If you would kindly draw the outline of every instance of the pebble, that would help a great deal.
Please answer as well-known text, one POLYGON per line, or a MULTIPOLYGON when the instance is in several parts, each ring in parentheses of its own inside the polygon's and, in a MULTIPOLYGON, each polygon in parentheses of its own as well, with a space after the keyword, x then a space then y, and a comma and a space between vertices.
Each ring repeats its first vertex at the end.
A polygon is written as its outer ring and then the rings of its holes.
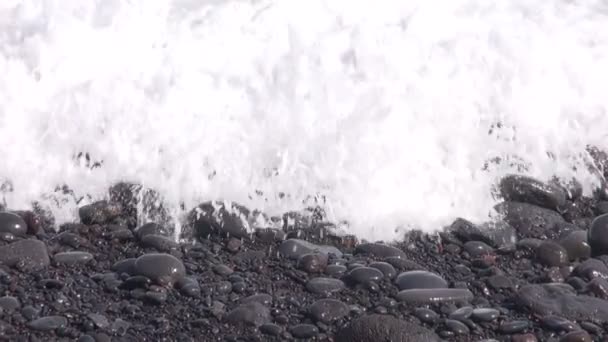
POLYGON ((280 325, 269 323, 268 324, 264 324, 259 327, 260 332, 267 335, 272 336, 279 336, 282 332, 283 331, 280 325))
POLYGON ((562 266, 568 263, 569 258, 566 249, 559 244, 555 242, 551 241, 544 241, 537 247, 537 257, 541 263, 547 266, 553 267, 558 266, 562 266))
POLYGON ((588 241, 593 253, 596 255, 601 254, 608 254, 608 214, 603 214, 594 218, 588 231, 588 241))
POLYGON ((560 241, 560 243, 566 250, 570 260, 573 261, 581 259, 588 259, 591 255, 591 247, 588 241, 588 235, 587 231, 580 230, 576 230, 569 233, 563 238, 560 241))
POLYGON ((463 247, 466 252, 473 258, 481 257, 481 256, 493 254, 494 253, 494 249, 492 247, 485 243, 480 241, 469 241, 465 243, 463 247))
POLYGON ((509 277, 502 275, 494 275, 489 277, 486 281, 489 286, 494 289, 497 290, 512 288, 514 287, 513 283, 509 277))
POLYGON ((144 237, 150 235, 155 235, 167 237, 170 236, 169 230, 164 226, 154 222, 149 222, 135 229, 134 232, 135 236, 142 241, 144 237))
POLYGON ((243 304, 254 302, 257 302, 266 306, 270 306, 271 305, 273 301, 273 297, 268 294, 263 293, 259 294, 255 294, 248 297, 242 299, 241 302, 243 304))
POLYGON ((490 322, 495 320, 499 317, 500 313, 498 310, 491 308, 477 308, 473 310, 472 315, 471 315, 474 320, 484 322, 490 322))
POLYGON ((387 257, 389 258, 385 258, 385 261, 390 264, 398 270, 403 271, 420 270, 424 270, 424 267, 411 260, 398 257, 387 257))
POLYGON ((449 228, 449 231, 455 234, 460 239, 466 242, 469 241, 481 241, 486 243, 495 248, 502 248, 514 245, 517 241, 516 230, 509 224, 503 221, 497 221, 487 222, 480 225, 476 225, 463 219, 456 219, 449 228))
POLYGON ((308 339, 314 337, 319 333, 319 329, 314 325, 308 324, 299 324, 290 328, 290 332, 294 337, 302 339, 308 339))
POLYGON ((374 262, 369 264, 369 267, 378 269, 379 270, 383 273, 385 278, 389 279, 393 279, 397 274, 397 273, 394 267, 390 264, 386 262, 374 262))
POLYGON ((123 274, 124 273, 130 275, 134 275, 136 272, 135 266, 136 258, 129 258, 118 261, 112 265, 111 270, 119 274, 123 274))
POLYGON ((90 313, 86 316, 95 324, 96 327, 103 329, 107 328, 110 324, 107 318, 103 315, 95 313, 90 313))
POLYGON ((135 269, 137 274, 145 276, 149 278, 153 281, 163 285, 173 284, 185 276, 185 268, 182 262, 173 256, 168 254, 152 253, 148 254, 145 254, 137 258, 135 264, 135 269))
POLYGON ((336 248, 332 246, 328 246, 316 245, 304 240, 296 239, 289 239, 282 242, 278 250, 281 255, 288 258, 297 259, 306 254, 316 253, 325 254, 332 254, 338 257, 342 257, 342 252, 336 248))
POLYGON ((350 279, 356 283, 361 284, 367 284, 371 282, 376 282, 383 279, 384 275, 381 271, 376 268, 366 267, 359 267, 351 270, 348 274, 349 279, 350 279))
POLYGON ((496 210, 500 213, 504 215, 504 220, 515 229, 520 234, 528 237, 537 238, 544 238, 547 231, 558 224, 566 222, 560 214, 552 210, 526 203, 506 201, 496 206, 496 210))
POLYGON ((558 332, 565 331, 572 331, 578 328, 576 324, 562 317, 553 315, 549 315, 541 317, 541 323, 545 326, 550 329, 558 332))
POLYGON ((355 254, 367 254, 378 257, 383 258, 393 257, 405 259, 406 257, 405 253, 401 250, 395 247, 383 244, 377 243, 364 243, 356 246, 355 250, 355 254))
POLYGON ((319 278, 314 278, 309 280, 306 284, 306 289, 310 292, 317 294, 328 295, 333 293, 338 292, 345 288, 345 285, 343 281, 338 279, 318 277, 319 278))
POLYGON ((512 335, 511 340, 511 342, 537 342, 538 340, 534 334, 528 333, 526 334, 522 334, 512 335))
POLYGON ((564 205, 567 199, 567 195, 563 188, 553 184, 545 183, 531 177, 519 175, 507 175, 501 179, 499 186, 500 192, 504 199, 508 201, 522 202, 536 205, 550 209, 556 209, 564 205))
POLYGON ((152 248, 160 252, 170 252, 171 250, 175 250, 179 248, 179 244, 175 241, 168 237, 163 236, 155 234, 149 234, 141 237, 141 242, 142 246, 152 248))
POLYGON ((470 333, 470 331, 468 327, 463 323, 457 320, 451 319, 446 319, 444 324, 445 324, 447 328, 455 334, 458 335, 466 335, 470 333))
POLYGON ((82 223, 88 225, 109 223, 113 219, 119 216, 121 212, 121 207, 117 204, 103 200, 87 205, 83 206, 79 208, 79 215, 82 223))
POLYGON ((2 296, 4 297, 0 297, 0 311, 9 312, 15 311, 21 307, 21 305, 19 301, 16 297, 10 296, 2 296))
POLYGON ((394 317, 389 315, 372 314, 363 316, 352 321, 345 327, 340 329, 335 336, 335 342, 365 342, 388 341, 411 342, 418 342, 422 341, 429 342, 439 342, 440 338, 432 331, 423 327, 394 317))
POLYGON ((584 261, 577 265, 573 271, 573 274, 580 276, 581 278, 589 280, 598 277, 604 278, 608 278, 608 267, 601 261, 595 258, 591 258, 584 261))
POLYGON ((470 306, 465 306, 455 310, 455 311, 449 314, 449 318, 454 320, 461 321, 462 321, 469 318, 472 314, 474 309, 470 306))
POLYGON ((426 308, 416 308, 413 313, 415 317, 419 319, 424 323, 430 324, 434 324, 439 321, 440 316, 434 311, 430 309, 426 308))
POLYGON ((28 327, 34 330, 43 331, 55 330, 56 329, 67 326, 68 322, 66 318, 62 316, 46 316, 37 319, 28 323, 28 327))
POLYGON ((577 330, 579 331, 572 331, 563 335, 560 339, 559 342, 592 342, 593 338, 586 331, 582 330, 577 330))
POLYGON ((223 264, 218 264, 220 265, 214 265, 213 267, 213 271, 217 274, 222 276, 226 276, 230 275, 234 273, 233 269, 228 266, 223 264))
POLYGON ((260 303, 253 301, 253 302, 242 304, 227 314, 225 318, 227 322, 236 325, 241 325, 254 326, 258 327, 271 321, 270 311, 267 307, 260 303))
POLYGON ((81 264, 85 264, 94 259, 91 253, 80 251, 71 251, 69 252, 63 252, 55 254, 53 257, 54 262, 58 264, 70 265, 81 264))
POLYGON ((325 274, 329 275, 330 276, 340 276, 347 272, 347 267, 343 265, 328 265, 325 270, 325 274))
POLYGON ((142 298, 143 300, 153 304, 160 305, 164 303, 167 299, 167 295, 166 292, 147 291, 142 298))
POLYGON ((418 305, 451 302, 465 302, 473 299, 473 295, 469 290, 461 289, 435 288, 437 289, 413 289, 403 290, 398 293, 396 297, 399 301, 409 304, 416 304, 418 305))
POLYGON ((523 320, 515 320, 511 321, 505 321, 500 324, 498 330, 502 333, 508 334, 512 334, 519 333, 527 329, 530 325, 529 321, 523 320))
POLYGON ((324 323, 329 324, 336 320, 340 319, 349 314, 349 307, 341 301, 333 299, 321 299, 313 303, 309 308, 309 312, 312 317, 316 320, 324 323))
POLYGON ((297 267, 309 273, 320 273, 324 271, 327 266, 328 258, 326 254, 316 253, 310 253, 302 255, 298 259, 298 263, 297 267))
POLYGON ((10 267, 16 266, 23 271, 34 272, 39 271, 49 266, 50 260, 46 246, 42 241, 31 239, 26 239, 24 240, 19 240, 6 245, 0 246, 0 262, 10 267))
POLYGON ((440 276, 434 273, 427 271, 407 271, 399 274, 395 280, 396 284, 400 290, 415 289, 439 289, 448 287, 448 283, 440 276))
POLYGON ((3 211, 0 214, 0 233, 9 233, 15 236, 25 236, 28 231, 28 227, 26 223, 22 217, 14 213, 3 211))

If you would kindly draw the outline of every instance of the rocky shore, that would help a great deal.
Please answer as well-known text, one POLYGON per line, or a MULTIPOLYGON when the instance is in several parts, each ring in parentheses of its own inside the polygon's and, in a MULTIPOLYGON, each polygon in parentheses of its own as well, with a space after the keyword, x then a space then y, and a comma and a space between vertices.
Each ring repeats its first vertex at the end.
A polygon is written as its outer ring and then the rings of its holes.
POLYGON ((434 235, 411 231, 398 243, 358 241, 353 236, 336 236, 321 215, 306 216, 290 213, 274 220, 282 229, 260 228, 247 232, 247 219, 254 215, 245 208, 208 202, 193 210, 179 244, 163 219, 162 205, 156 205, 159 221, 138 226, 136 219, 140 187, 121 183, 110 189, 108 199, 79 208, 81 223, 58 224, 41 210, 0 212, 0 341, 279 341, 300 340, 345 342, 454 341, 548 341, 571 342, 601 341, 608 328, 608 193, 599 190, 593 197, 584 197, 576 181, 564 186, 520 176, 508 176, 499 183, 499 192, 504 201, 496 207, 504 219, 477 225, 460 218, 434 235))

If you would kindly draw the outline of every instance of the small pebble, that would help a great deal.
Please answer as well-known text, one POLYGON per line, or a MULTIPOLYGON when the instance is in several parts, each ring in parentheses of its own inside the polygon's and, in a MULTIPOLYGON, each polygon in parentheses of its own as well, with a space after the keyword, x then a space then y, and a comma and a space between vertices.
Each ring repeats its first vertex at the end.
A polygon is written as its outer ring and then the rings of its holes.
POLYGON ((332 293, 338 292, 345 288, 345 284, 342 280, 331 278, 325 278, 320 277, 314 278, 309 280, 306 285, 307 290, 313 293, 319 294, 328 295, 332 293))
POLYGON ((508 334, 512 334, 519 333, 525 330, 529 327, 529 323, 528 321, 520 320, 515 320, 513 321, 506 321, 501 323, 498 330, 502 333, 508 334))
POLYGON ((399 274, 395 280, 396 284, 400 290, 415 289, 439 289, 448 287, 448 283, 440 276, 432 272, 415 270, 416 271, 409 271, 399 274))
POLYGON ((34 330, 43 331, 54 330, 63 327, 67 326, 68 322, 66 318, 62 316, 46 316, 37 319, 28 323, 28 327, 34 330))
POLYGON ((294 337, 302 339, 308 339, 314 337, 319 333, 319 329, 315 326, 310 324, 299 324, 290 328, 290 332, 294 337))

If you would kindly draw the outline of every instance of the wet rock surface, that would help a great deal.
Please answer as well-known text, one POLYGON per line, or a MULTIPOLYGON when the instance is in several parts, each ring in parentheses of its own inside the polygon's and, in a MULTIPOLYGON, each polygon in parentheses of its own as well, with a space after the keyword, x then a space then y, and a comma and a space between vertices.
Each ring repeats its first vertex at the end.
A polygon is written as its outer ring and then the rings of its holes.
POLYGON ((198 207, 199 214, 181 234, 191 238, 178 242, 154 191, 146 193, 149 198, 140 203, 128 191, 144 189, 125 185, 113 187, 108 201, 95 202, 80 208, 81 222, 55 224, 25 210, 0 213, 0 334, 5 340, 72 341, 298 341, 600 341, 608 332, 608 248, 605 198, 586 197, 569 188, 513 176, 498 185, 505 201, 496 207, 504 215, 495 221, 476 224, 459 218, 435 235, 411 230, 398 242, 360 241, 335 235, 330 224, 315 216, 310 218, 293 214, 277 218, 275 227, 256 226, 256 213, 240 206, 209 202, 198 207), (159 221, 138 225, 137 210, 149 202, 159 221))

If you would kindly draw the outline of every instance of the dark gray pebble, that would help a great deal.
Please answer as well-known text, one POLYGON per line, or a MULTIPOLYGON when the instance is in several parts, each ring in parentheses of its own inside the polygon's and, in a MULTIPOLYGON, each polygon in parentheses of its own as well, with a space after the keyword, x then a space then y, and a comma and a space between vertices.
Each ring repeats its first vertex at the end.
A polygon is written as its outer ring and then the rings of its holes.
POLYGON ((589 280, 598 277, 604 278, 608 278, 608 267, 600 260, 593 258, 584 261, 577 265, 573 271, 573 274, 577 275, 582 278, 589 280))
POLYGON ((557 332, 579 330, 578 326, 574 323, 562 317, 554 315, 548 315, 541 318, 541 323, 548 328, 557 332))
POLYGON ((270 322, 270 311, 267 307, 260 303, 256 302, 249 302, 251 303, 242 304, 227 314, 225 318, 227 322, 236 325, 241 325, 254 326, 258 327, 262 325, 270 322))
POLYGON ((160 252, 169 252, 172 250, 178 249, 179 245, 177 242, 168 237, 163 236, 155 234, 149 234, 141 237, 141 242, 142 246, 152 248, 160 252))
POLYGON ((569 233, 563 238, 560 241, 560 243, 566 250, 570 260, 572 261, 582 259, 588 259, 591 255, 591 248, 588 242, 588 232, 581 230, 577 230, 569 233))
POLYGON ((498 330, 502 333, 509 334, 513 334, 522 332, 527 329, 530 325, 530 322, 526 320, 516 320, 512 321, 505 321, 500 324, 498 330))
POLYGON ((185 276, 185 268, 182 262, 173 256, 168 254, 154 253, 145 254, 136 259, 135 266, 136 272, 140 275, 145 276, 162 285, 173 284, 185 276))
POLYGON ((566 249, 559 244, 555 242, 551 241, 543 241, 538 247, 536 252, 538 260, 545 265, 550 267, 561 266, 566 265, 569 259, 566 249))
POLYGON ((583 330, 578 330, 580 331, 573 331, 565 334, 560 338, 559 342, 592 342, 593 338, 587 332, 583 330))
POLYGON ((271 323, 267 323, 269 324, 264 324, 259 327, 260 332, 267 335, 272 336, 278 336, 282 333, 282 329, 279 325, 271 323))
POLYGON ((5 312, 11 312, 16 310, 20 308, 21 306, 20 302, 19 301, 16 297, 10 296, 2 296, 4 297, 0 297, 0 309, 4 311, 5 312))
POLYGON ((349 314, 349 307, 341 301, 333 299, 321 299, 313 303, 309 308, 309 312, 312 317, 317 321, 329 324, 338 319, 340 319, 349 314))
POLYGON ((131 276, 124 280, 125 281, 121 284, 120 288, 128 290, 132 290, 137 288, 141 288, 146 289, 151 284, 151 280, 147 277, 143 276, 131 276))
POLYGON ((39 271, 45 268, 50 264, 50 260, 46 246, 42 241, 30 239, 16 241, 4 246, 0 246, 0 262, 10 267, 15 266, 21 270, 28 272, 32 272, 39 271))
POLYGON ((433 289, 448 288, 448 283, 442 277, 434 273, 427 271, 407 271, 399 274, 395 280, 396 284, 400 290, 415 289, 433 289))
POLYGON ((381 271, 375 268, 367 267, 358 267, 351 270, 348 274, 349 279, 356 283, 361 284, 367 284, 371 282, 376 282, 382 279, 384 275, 381 271))
POLYGON ((273 297, 268 294, 262 293, 260 294, 255 294, 242 299, 241 302, 243 304, 254 302, 257 302, 266 306, 270 306, 271 305, 273 301, 273 297))
POLYGON ((405 253, 401 250, 395 247, 383 244, 377 243, 364 243, 356 246, 355 250, 355 254, 367 254, 378 257, 383 258, 393 257, 405 259, 406 257, 405 253))
POLYGON ((308 324, 299 324, 290 328, 289 330, 292 335, 297 338, 304 339, 308 339, 314 337, 319 333, 319 329, 314 325, 308 324))
POLYGON ((494 249, 490 246, 483 242, 479 241, 469 241, 464 244, 464 249, 472 258, 476 258, 481 256, 493 254, 494 253, 494 249))
POLYGON ((468 327, 463 323, 457 320, 451 319, 446 319, 445 322, 446 327, 455 334, 458 335, 466 335, 470 333, 470 331, 468 327))
POLYGON ((147 291, 142 298, 146 301, 153 304, 160 305, 167 301, 167 293, 163 292, 147 291))
POLYGON ((91 253, 80 251, 70 251, 68 252, 63 252, 55 254, 53 257, 54 262, 58 264, 71 265, 81 264, 85 264, 94 259, 91 253))
POLYGON ((338 279, 318 277, 319 278, 314 278, 309 280, 306 285, 306 289, 312 293, 319 294, 328 295, 332 293, 338 292, 345 288, 345 285, 343 281, 338 279))
POLYGON ((545 183, 531 177, 520 175, 507 175, 501 179, 499 186, 500 192, 504 199, 508 201, 523 202, 532 204, 551 209, 557 209, 565 204, 567 197, 566 193, 562 187, 549 183, 545 183))
POLYGON ((548 230, 559 224, 563 224, 565 220, 558 212, 527 203, 506 201, 496 206, 496 209, 499 213, 504 215, 504 220, 518 231, 522 235, 535 238, 544 238, 548 230))
POLYGON ((228 266, 223 264, 218 264, 220 265, 214 265, 213 270, 216 274, 223 276, 227 276, 232 274, 234 272, 233 269, 228 266))
POLYGON ((330 276, 340 276, 344 274, 347 270, 347 267, 343 265, 328 265, 325 270, 325 274, 329 275, 330 276))
POLYGON ((121 274, 125 273, 131 275, 135 274, 136 270, 135 268, 135 264, 136 258, 129 258, 122 260, 118 261, 112 265, 111 270, 119 274, 121 274))
POLYGON ((460 239, 464 241, 482 241, 496 248, 503 248, 514 245, 517 241, 516 230, 509 224, 503 221, 493 221, 478 225, 463 219, 456 219, 449 228, 449 231, 455 234, 460 239))
POLYGON ((303 270, 309 273, 322 273, 327 266, 328 261, 328 257, 326 254, 318 253, 309 253, 303 255, 299 257, 298 262, 298 268, 303 270))
POLYGON ((201 295, 201 289, 197 280, 193 278, 189 277, 185 277, 177 281, 175 285, 183 295, 195 298, 201 295))
POLYGON ((374 262, 369 264, 369 267, 375 268, 379 270, 383 273, 385 278, 389 279, 393 279, 396 275, 397 273, 394 267, 390 264, 386 262, 374 262))
POLYGON ((592 249, 592 251, 595 255, 608 253, 608 214, 602 214, 604 215, 597 216, 592 222, 590 227, 588 231, 588 242, 592 249))
POLYGON ((437 323, 440 317, 436 312, 430 309, 426 308, 416 308, 413 312, 414 316, 424 323, 431 324, 437 323))
POLYGON ((24 236, 27 234, 28 228, 26 223, 23 218, 16 214, 10 212, 2 211, 0 214, 0 233, 9 233, 15 236, 24 236))
POLYGON ((499 317, 500 313, 498 310, 491 308, 477 308, 473 310, 472 314, 472 318, 475 320, 483 322, 490 322, 495 320, 499 317))
POLYGON ((110 324, 107 318, 103 315, 95 313, 90 313, 86 316, 95 324, 95 326, 99 328, 104 329, 110 325, 110 324))
POLYGON ((502 275, 494 275, 489 277, 486 281, 489 286, 494 289, 497 290, 512 288, 514 287, 514 285, 510 278, 506 276, 502 275))
POLYGON ((89 225, 96 224, 100 224, 109 223, 109 221, 119 216, 121 212, 121 207, 115 203, 111 203, 105 200, 102 200, 79 208, 79 215, 82 223, 89 225))
POLYGON ((281 255, 288 258, 297 259, 306 254, 316 253, 327 254, 332 254, 338 257, 342 257, 342 252, 336 248, 332 246, 328 246, 316 245, 304 240, 296 239, 289 239, 282 242, 278 250, 281 255))
POLYGON ((134 230, 135 236, 142 241, 144 237, 148 235, 156 235, 160 236, 169 237, 170 233, 168 229, 164 226, 154 222, 150 222, 142 225, 134 230))
POLYGON ((335 339, 336 342, 367 342, 388 341, 411 342, 418 342, 422 341, 429 342, 436 342, 440 341, 439 337, 432 331, 421 326, 387 315, 372 314, 363 316, 354 320, 348 325, 337 332, 335 339))
POLYGON ((469 318, 472 314, 474 309, 470 306, 465 306, 458 309, 457 309, 449 314, 449 318, 454 320, 461 321, 462 321, 469 318))
POLYGON ((449 302, 466 302, 473 299, 473 295, 469 290, 461 289, 435 288, 437 289, 413 289, 403 290, 398 293, 396 297, 399 301, 412 305, 431 304, 449 302))
POLYGON ((66 318, 62 316, 46 316, 37 319, 28 323, 28 327, 34 330, 43 331, 55 330, 55 329, 67 326, 68 322, 66 318))

